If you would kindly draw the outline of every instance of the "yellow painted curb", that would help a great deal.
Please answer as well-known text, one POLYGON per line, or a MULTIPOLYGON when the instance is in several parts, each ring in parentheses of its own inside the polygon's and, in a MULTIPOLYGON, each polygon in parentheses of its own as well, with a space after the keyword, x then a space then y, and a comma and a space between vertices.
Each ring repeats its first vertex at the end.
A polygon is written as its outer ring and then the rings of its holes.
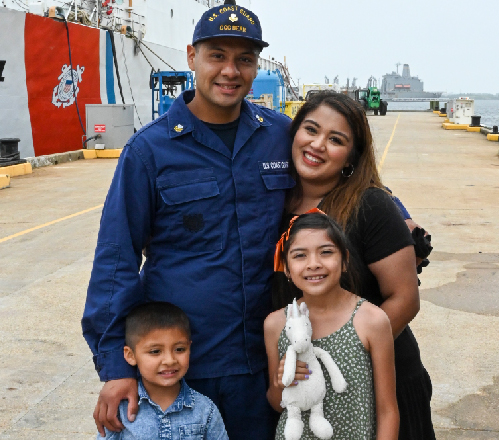
POLYGON ((6 174, 0 174, 0 189, 2 189, 6 188, 10 186, 10 175, 6 174))
POLYGON ((473 127, 469 126, 467 129, 468 132, 480 132, 481 127, 473 127))
POLYGON ((438 114, 440 114, 440 111, 438 110, 434 110, 433 113, 438 114))
POLYGON ((447 117, 447 114, 445 113, 439 113, 439 116, 442 117, 447 117))
POLYGON ((104 149, 102 150, 95 150, 97 153, 97 157, 100 158, 119 158, 120 155, 122 151, 122 149, 104 149))
POLYGON ((470 125, 464 124, 445 123, 442 123, 442 127, 447 130, 466 130, 469 126, 470 125))
POLYGON ((495 134, 489 133, 487 135, 487 139, 490 141, 499 141, 499 134, 495 134))
POLYGON ((27 162, 28 163, 24 163, 2 167, 0 169, 2 172, 10 175, 10 177, 14 177, 32 173, 32 168, 31 163, 27 162))
POLYGON ((444 121, 444 123, 449 123, 450 122, 448 118, 447 117, 444 121))
POLYGON ((83 149, 82 152, 83 150, 84 159, 93 159, 97 158, 96 150, 91 150, 83 149))
POLYGON ((83 150, 84 157, 85 159, 106 158, 119 158, 120 155, 122 151, 122 149, 107 149, 99 150, 91 149, 89 150, 83 150))

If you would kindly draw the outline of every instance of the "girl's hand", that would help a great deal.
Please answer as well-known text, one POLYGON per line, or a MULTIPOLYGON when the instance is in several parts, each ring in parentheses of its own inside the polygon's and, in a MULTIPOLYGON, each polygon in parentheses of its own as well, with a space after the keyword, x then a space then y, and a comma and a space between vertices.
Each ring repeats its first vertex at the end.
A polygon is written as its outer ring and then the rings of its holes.
MULTIPOLYGON (((296 361, 296 367, 295 376, 293 382, 288 386, 295 386, 298 384, 298 380, 307 380, 312 372, 306 363, 301 361, 296 361)), ((282 389, 286 388, 282 382, 282 378, 284 370, 284 364, 286 356, 285 354, 280 362, 276 375, 274 375, 274 385, 279 388, 282 389)))

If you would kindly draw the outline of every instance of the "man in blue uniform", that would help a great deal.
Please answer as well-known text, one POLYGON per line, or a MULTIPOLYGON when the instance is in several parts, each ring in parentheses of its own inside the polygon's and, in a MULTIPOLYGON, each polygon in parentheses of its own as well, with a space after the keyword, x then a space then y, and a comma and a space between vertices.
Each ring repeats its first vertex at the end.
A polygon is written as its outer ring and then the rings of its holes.
POLYGON ((124 317, 135 305, 150 301, 169 301, 181 307, 189 316, 192 327, 192 357, 186 379, 193 388, 210 397, 220 408, 230 439, 272 439, 273 415, 266 400, 266 358, 263 337, 263 320, 271 310, 270 289, 274 251, 286 190, 295 184, 288 172, 290 160, 289 118, 244 100, 257 73, 259 52, 265 47, 258 18, 248 10, 232 4, 209 9, 195 27, 192 44, 187 47, 188 65, 196 74, 196 90, 183 93, 166 113, 136 133, 123 149, 104 207, 82 324, 84 336, 93 352, 96 369, 104 383, 94 414, 99 432, 104 433, 103 426, 118 432, 123 426, 116 416, 120 399, 129 399, 129 419, 138 411, 136 371, 124 361, 124 317), (141 270, 143 249, 147 256, 141 270))

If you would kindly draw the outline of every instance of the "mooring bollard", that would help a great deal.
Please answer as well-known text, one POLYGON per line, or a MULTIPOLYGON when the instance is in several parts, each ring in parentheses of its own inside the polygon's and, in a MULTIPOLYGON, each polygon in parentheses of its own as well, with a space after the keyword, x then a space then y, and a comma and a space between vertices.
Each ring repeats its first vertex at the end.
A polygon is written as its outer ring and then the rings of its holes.
POLYGON ((493 126, 492 129, 492 134, 497 134, 499 133, 498 128, 498 126, 493 126))
POLYGON ((18 144, 21 140, 17 138, 2 138, 0 141, 0 166, 14 165, 20 163, 24 163, 27 161, 24 159, 20 159, 20 153, 18 150, 18 144))
POLYGON ((471 116, 471 122, 470 127, 480 127, 480 122, 481 116, 476 115, 472 115, 474 116, 471 116))

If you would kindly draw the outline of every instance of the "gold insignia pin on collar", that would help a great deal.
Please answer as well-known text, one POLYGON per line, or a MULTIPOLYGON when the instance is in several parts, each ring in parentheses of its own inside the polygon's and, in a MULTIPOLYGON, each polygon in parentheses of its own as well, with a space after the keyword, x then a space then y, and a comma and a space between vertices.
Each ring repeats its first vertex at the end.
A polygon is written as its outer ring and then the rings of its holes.
POLYGON ((234 13, 232 13, 230 17, 229 16, 229 20, 232 22, 234 22, 238 21, 238 18, 236 14, 234 13))
POLYGON ((261 123, 263 122, 263 118, 258 115, 256 115, 256 119, 261 123))
POLYGON ((175 131, 179 133, 183 131, 184 127, 180 124, 179 124, 175 126, 174 129, 175 131))

